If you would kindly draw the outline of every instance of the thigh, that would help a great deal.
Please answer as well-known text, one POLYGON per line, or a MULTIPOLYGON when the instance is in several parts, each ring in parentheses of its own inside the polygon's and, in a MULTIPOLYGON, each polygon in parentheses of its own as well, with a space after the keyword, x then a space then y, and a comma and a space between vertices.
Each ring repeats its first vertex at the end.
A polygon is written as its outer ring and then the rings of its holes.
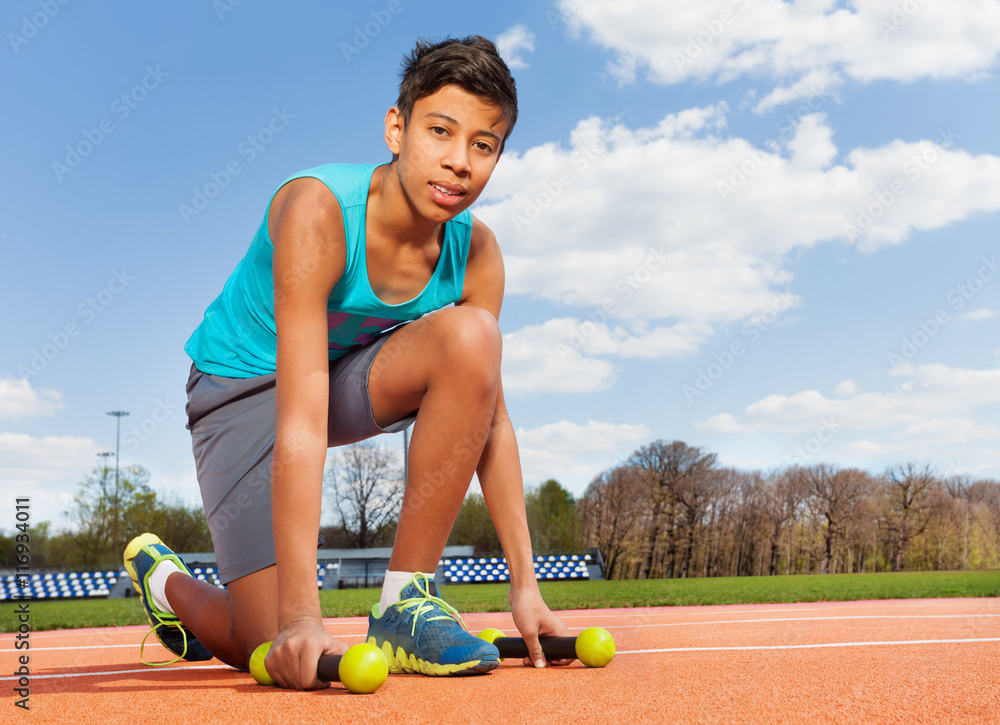
POLYGON ((275 436, 274 426, 275 400, 274 375, 243 379, 207 375, 194 371, 188 385, 188 415, 199 484, 219 569, 220 579, 226 584, 274 564, 275 559, 271 519, 270 468, 275 436))
POLYGON ((369 387, 373 367, 383 358, 385 350, 395 348, 394 341, 413 323, 409 323, 383 334, 364 347, 353 351, 330 364, 330 389, 328 419, 328 447, 347 445, 385 433, 400 432, 415 421, 415 409, 407 410, 380 425, 375 419, 369 387))

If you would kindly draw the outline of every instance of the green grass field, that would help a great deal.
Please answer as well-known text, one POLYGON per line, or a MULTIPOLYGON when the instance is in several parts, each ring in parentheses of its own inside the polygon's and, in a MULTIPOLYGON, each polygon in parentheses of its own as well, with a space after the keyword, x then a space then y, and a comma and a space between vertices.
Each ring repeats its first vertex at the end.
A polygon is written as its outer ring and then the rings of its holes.
MULTIPOLYGON (((953 597, 1000 597, 1000 570, 986 571, 784 576, 671 580, 574 582, 540 583, 546 603, 554 610, 662 606, 774 603, 953 597)), ((30 602, 31 630, 43 630, 147 624, 143 609, 137 598, 113 600, 30 602)), ((508 611, 507 586, 502 584, 443 586, 443 596, 461 612, 508 611)), ((324 617, 364 616, 380 594, 375 588, 321 592, 320 596, 324 617)), ((5 602, 0 609, 0 631, 14 632, 18 624, 15 603, 5 602)))

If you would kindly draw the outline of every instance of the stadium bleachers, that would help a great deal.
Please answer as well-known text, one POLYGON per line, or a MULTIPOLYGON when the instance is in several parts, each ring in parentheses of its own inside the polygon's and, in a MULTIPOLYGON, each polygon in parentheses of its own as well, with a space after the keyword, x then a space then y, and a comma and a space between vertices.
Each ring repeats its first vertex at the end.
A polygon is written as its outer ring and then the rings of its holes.
MULTIPOLYGON (((0 577, 0 601, 24 599, 78 599, 98 597, 108 597, 120 578, 128 579, 127 571, 97 571, 42 573, 33 573, 21 578, 28 584, 27 588, 23 590, 17 575, 8 575, 0 577)), ((219 579, 217 567, 196 565, 191 568, 195 578, 221 588, 225 588, 219 579)), ((317 567, 317 585, 321 590, 328 569, 336 569, 338 565, 334 563, 319 563, 317 567)))
POLYGON ((119 578, 128 575, 123 571, 87 571, 81 572, 33 573, 20 577, 9 574, 0 578, 0 601, 16 599, 53 599, 107 597, 119 578), (21 585, 22 581, 28 585, 25 589, 21 585))
MULTIPOLYGON (((135 595, 127 574, 124 570, 112 571, 36 572, 21 577, 8 573, 0 573, 0 601, 27 599, 80 599, 131 596, 135 595), (28 585, 22 590, 21 581, 28 585)), ((349 558, 343 554, 355 554, 360 552, 339 552, 341 556, 337 561, 327 557, 317 563, 316 581, 319 590, 355 586, 381 586, 382 575, 388 563, 388 550, 366 550, 365 556, 349 558)), ((506 558, 501 555, 471 556, 472 547, 447 549, 436 573, 440 584, 501 583, 510 581, 506 558)), ((595 548, 590 553, 540 554, 535 556, 534 565, 536 579, 540 581, 584 580, 603 579, 603 563, 595 548)), ((195 562, 190 567, 195 578, 223 589, 213 557, 205 557, 210 564, 195 562)))
MULTIPOLYGON (((443 561, 445 583, 473 583, 508 582, 510 578, 505 557, 464 557, 448 558, 443 561)), ((541 581, 566 580, 589 580, 590 576, 588 566, 594 564, 590 554, 563 554, 561 555, 539 555, 535 557, 534 566, 536 579, 541 581)))

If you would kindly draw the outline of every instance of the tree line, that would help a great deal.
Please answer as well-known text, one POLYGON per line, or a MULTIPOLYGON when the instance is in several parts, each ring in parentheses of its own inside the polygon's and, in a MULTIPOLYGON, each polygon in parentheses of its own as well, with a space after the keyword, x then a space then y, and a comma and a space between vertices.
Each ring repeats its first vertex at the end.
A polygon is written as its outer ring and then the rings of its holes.
MULTIPOLYGON (((55 533, 51 531, 51 522, 45 521, 33 524, 29 531, 32 569, 57 568, 118 570, 121 566, 124 548, 132 538, 147 531, 155 533, 177 551, 212 551, 212 545, 207 523, 201 507, 189 507, 177 498, 157 493, 149 486, 149 471, 138 464, 121 467, 116 476, 115 469, 105 466, 96 467, 78 485, 77 491, 65 513, 72 525, 72 529, 55 533)), ((14 566, 15 538, 0 536, 0 561, 5 568, 14 566)))
MULTIPOLYGON (((941 476, 928 465, 904 462, 878 474, 825 463, 766 471, 740 470, 719 465, 717 455, 682 442, 657 440, 635 451, 626 460, 596 476, 578 500, 553 478, 525 492, 525 506, 535 551, 599 548, 609 579, 626 579, 1000 568, 1000 481, 963 476, 941 476)), ((38 567, 118 568, 124 547, 134 535, 152 530, 177 551, 211 551, 212 545, 203 510, 157 494, 148 485, 149 473, 140 466, 127 466, 115 477, 112 468, 97 468, 82 481, 67 513, 75 528, 52 536, 45 521, 32 530, 32 563, 38 567)), ((368 441, 339 449, 332 456, 324 478, 328 524, 320 530, 328 548, 392 547, 405 485, 405 465, 398 450, 368 441)), ((447 544, 473 546, 476 553, 500 553, 501 546, 482 494, 469 494, 463 503, 447 544)), ((10 566, 14 539, 0 536, 0 559, 10 566)))
MULTIPOLYGON (((597 475, 577 501, 552 479, 525 496, 535 549, 597 547, 602 553, 608 579, 628 579, 1000 568, 1000 483, 991 479, 937 475, 931 466, 909 463, 895 465, 879 474, 825 463, 767 471, 739 470, 718 465, 717 454, 681 442, 658 440, 637 450, 621 464, 597 475)), ((449 543, 474 545, 478 551, 499 551, 481 495, 468 497, 449 543)))
POLYGON ((1000 568, 1000 482, 963 476, 941 477, 930 466, 911 463, 895 465, 880 474, 825 463, 770 471, 748 471, 719 466, 716 454, 680 442, 659 440, 634 452, 624 463, 596 476, 576 505, 581 526, 580 544, 600 548, 609 578, 625 579, 1000 568))

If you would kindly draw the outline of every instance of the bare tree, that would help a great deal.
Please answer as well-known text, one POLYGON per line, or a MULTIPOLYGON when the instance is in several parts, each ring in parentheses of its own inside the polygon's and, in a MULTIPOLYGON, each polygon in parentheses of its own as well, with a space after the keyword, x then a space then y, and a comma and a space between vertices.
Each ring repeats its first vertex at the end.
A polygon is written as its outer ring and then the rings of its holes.
POLYGON ((353 548, 366 548, 380 544, 391 545, 391 539, 387 541, 398 519, 405 483, 402 477, 402 467, 399 452, 388 446, 378 445, 371 441, 364 441, 341 448, 334 456, 324 476, 326 487, 339 514, 339 525, 353 548))
POLYGON ((893 571, 902 571, 905 565, 906 552, 913 538, 923 533, 930 519, 930 495, 936 482, 932 468, 928 465, 919 468, 914 462, 891 467, 886 473, 883 480, 887 490, 888 502, 888 524, 893 548, 892 567, 893 571))
POLYGON ((961 516, 962 544, 962 570, 968 570, 969 563, 970 538, 976 505, 980 502, 983 488, 974 485, 973 481, 967 476, 954 476, 944 482, 945 487, 949 494, 960 504, 961 516))
POLYGON ((991 542, 995 552, 994 563, 994 568, 1000 568, 1000 482, 989 480, 976 482, 977 495, 982 503, 983 515, 978 519, 983 532, 991 542))
POLYGON ((782 534, 786 527, 790 530, 801 510, 805 499, 805 481, 801 469, 792 468, 771 476, 763 505, 768 516, 770 525, 770 556, 768 570, 769 575, 777 575, 782 534))
POLYGON ((677 538, 675 532, 677 521, 678 487, 691 479, 702 477, 716 465, 717 454, 703 452, 702 448, 690 446, 680 441, 665 442, 661 440, 644 447, 631 456, 629 463, 642 469, 646 474, 651 487, 652 506, 650 526, 648 532, 645 556, 640 569, 639 578, 648 578, 653 575, 658 542, 662 533, 667 535, 667 547, 666 576, 674 577, 677 555, 677 538))
POLYGON ((643 512, 647 504, 645 495, 648 490, 643 471, 631 466, 620 466, 603 473, 591 482, 582 498, 577 504, 582 520, 584 539, 588 544, 597 545, 605 562, 606 578, 611 579, 620 571, 622 558, 628 549, 629 542, 640 532, 644 517, 643 512))
POLYGON ((821 573, 830 573, 835 570, 834 557, 845 536, 849 520, 858 512, 859 504, 871 489, 871 481, 868 474, 858 469, 844 469, 838 470, 829 464, 818 464, 804 470, 810 505, 822 526, 823 552, 820 569, 821 573))

